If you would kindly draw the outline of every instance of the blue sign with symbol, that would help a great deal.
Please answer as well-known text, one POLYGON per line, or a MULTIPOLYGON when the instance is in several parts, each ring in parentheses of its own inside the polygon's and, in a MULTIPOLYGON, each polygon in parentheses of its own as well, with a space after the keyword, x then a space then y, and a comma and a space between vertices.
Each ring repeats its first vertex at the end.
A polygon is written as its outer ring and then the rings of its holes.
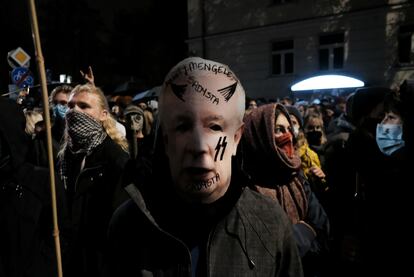
POLYGON ((33 78, 32 74, 28 68, 22 67, 17 67, 12 70, 11 75, 12 82, 20 88, 31 86, 33 86, 34 82, 34 78, 33 78))

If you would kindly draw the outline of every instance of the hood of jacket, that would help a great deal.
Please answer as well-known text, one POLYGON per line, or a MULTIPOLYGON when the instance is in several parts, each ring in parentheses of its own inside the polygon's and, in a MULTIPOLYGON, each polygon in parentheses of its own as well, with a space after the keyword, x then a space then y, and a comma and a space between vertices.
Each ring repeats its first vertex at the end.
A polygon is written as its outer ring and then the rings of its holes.
POLYGON ((253 180, 257 180, 261 183, 271 185, 277 183, 283 183, 289 180, 299 171, 301 163, 299 155, 293 155, 291 158, 286 155, 285 152, 276 145, 274 137, 274 132, 276 116, 276 110, 285 115, 291 126, 290 115, 282 105, 275 103, 265 105, 253 110, 249 115, 245 116, 244 121, 245 125, 242 140, 242 151, 244 168, 253 180), (276 169, 279 174, 274 174, 276 169))

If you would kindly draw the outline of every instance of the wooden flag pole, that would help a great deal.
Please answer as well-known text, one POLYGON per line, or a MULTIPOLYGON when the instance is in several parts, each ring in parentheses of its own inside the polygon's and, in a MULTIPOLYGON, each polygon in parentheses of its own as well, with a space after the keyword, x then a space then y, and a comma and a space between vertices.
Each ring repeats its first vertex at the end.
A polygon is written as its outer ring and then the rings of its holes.
POLYGON ((61 256, 59 233, 58 223, 56 195, 55 178, 52 143, 51 128, 51 123, 49 109, 48 93, 46 75, 43 54, 42 54, 40 38, 39 34, 37 17, 35 4, 35 0, 29 0, 30 14, 32 33, 34 43, 35 53, 41 85, 46 128, 47 140, 47 145, 50 179, 50 184, 52 205, 53 217, 53 229, 54 227, 53 235, 55 243, 55 248, 56 252, 58 276, 61 277, 63 276, 61 256))

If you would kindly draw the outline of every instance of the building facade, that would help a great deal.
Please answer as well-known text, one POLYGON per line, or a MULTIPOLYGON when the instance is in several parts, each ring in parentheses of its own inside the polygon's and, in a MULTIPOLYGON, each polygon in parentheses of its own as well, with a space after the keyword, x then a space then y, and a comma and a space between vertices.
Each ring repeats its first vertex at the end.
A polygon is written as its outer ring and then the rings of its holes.
POLYGON ((258 98, 274 99, 288 95, 292 96, 290 89, 291 85, 308 77, 323 74, 342 74, 360 79, 368 86, 377 86, 398 87, 405 79, 414 78, 414 1, 406 0, 292 0, 188 0, 188 27, 189 37, 187 41, 190 54, 204 57, 226 63, 234 70, 241 80, 249 97, 258 98))

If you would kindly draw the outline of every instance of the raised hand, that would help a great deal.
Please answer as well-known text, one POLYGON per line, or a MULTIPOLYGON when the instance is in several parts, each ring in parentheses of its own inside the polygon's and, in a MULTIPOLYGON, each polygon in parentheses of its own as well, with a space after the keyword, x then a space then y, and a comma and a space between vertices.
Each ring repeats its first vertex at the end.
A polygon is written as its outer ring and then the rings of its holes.
POLYGON ((86 74, 81 70, 80 69, 80 73, 85 80, 90 84, 94 86, 95 86, 94 79, 93 70, 92 72, 92 68, 90 65, 88 68, 88 72, 86 74))

